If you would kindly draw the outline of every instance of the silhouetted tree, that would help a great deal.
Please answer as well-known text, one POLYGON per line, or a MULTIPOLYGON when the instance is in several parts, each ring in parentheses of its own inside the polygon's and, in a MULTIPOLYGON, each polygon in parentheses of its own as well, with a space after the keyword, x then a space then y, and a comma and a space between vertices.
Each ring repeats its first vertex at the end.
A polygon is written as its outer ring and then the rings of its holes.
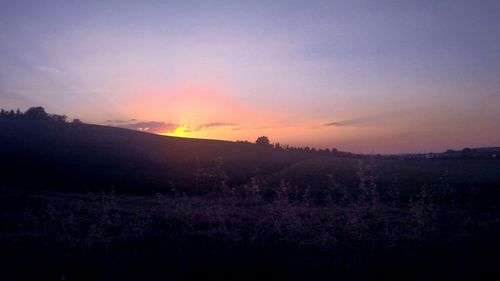
POLYGON ((260 136, 262 137, 257 138, 256 142, 255 142, 257 145, 268 146, 270 145, 270 141, 269 141, 268 137, 264 136, 260 136))
POLYGON ((82 124, 83 122, 79 119, 73 119, 72 122, 74 124, 82 124))
POLYGON ((50 116, 46 113, 44 108, 39 106, 40 107, 33 107, 29 108, 25 113, 24 112, 23 119, 30 120, 49 120, 50 118, 50 116))
POLYGON ((0 112, 0 118, 3 119, 9 119, 10 115, 9 117, 10 114, 9 111, 7 111, 3 109, 1 109, 0 112))
POLYGON ((54 114, 50 116, 50 120, 56 122, 66 123, 67 119, 67 116, 65 115, 58 115, 54 114))

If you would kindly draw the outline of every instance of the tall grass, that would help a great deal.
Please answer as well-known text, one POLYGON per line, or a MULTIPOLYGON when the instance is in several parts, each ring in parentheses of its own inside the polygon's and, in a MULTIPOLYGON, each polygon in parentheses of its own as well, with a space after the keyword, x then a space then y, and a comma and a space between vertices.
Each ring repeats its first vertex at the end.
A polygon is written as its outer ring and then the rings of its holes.
MULTIPOLYGON (((377 181, 380 172, 372 161, 359 161, 356 186, 345 186, 336 181, 334 173, 326 177, 331 186, 320 192, 309 186, 302 187, 295 185, 291 179, 283 179, 276 185, 271 185, 262 177, 253 177, 245 184, 231 187, 221 159, 217 159, 211 169, 200 169, 197 182, 206 186, 209 191, 202 195, 183 195, 179 192, 163 194, 156 192, 145 196, 118 195, 113 192, 83 195, 58 193, 34 194, 32 200, 40 203, 40 208, 32 208, 19 215, 18 224, 9 228, 10 233, 35 232, 44 245, 43 250, 56 249, 57 254, 90 259, 97 255, 106 257, 104 262, 120 262, 156 259, 171 263, 168 268, 186 268, 201 264, 260 264, 260 260, 273 256, 288 266, 299 265, 306 268, 320 268, 324 270, 353 270, 376 260, 379 253, 398 253, 402 249, 417 253, 432 243, 458 243, 466 237, 472 237, 477 233, 485 233, 499 224, 497 214, 489 210, 480 210, 458 196, 444 176, 437 186, 423 186, 406 201, 399 196, 404 186, 380 186, 377 181), (259 257, 249 261, 250 257, 259 257)), ((19 236, 16 243, 29 247, 29 239, 19 236)), ((10 243, 0 238, 1 244, 10 243)))

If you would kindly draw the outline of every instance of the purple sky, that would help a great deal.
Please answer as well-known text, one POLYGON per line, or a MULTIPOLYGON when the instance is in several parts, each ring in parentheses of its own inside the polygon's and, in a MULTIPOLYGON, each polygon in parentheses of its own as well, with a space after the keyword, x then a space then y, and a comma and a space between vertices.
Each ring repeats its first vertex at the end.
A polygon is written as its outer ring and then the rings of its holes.
POLYGON ((451 148, 500 145, 500 1, 444 1, 76 1, 1 1, 0 7, 0 106, 7 109, 43 105, 49 112, 62 113, 88 122, 135 128, 168 135, 234 140, 245 139, 252 140, 261 135, 268 135, 271 140, 289 144, 339 148, 356 152, 383 153, 439 151, 451 148))

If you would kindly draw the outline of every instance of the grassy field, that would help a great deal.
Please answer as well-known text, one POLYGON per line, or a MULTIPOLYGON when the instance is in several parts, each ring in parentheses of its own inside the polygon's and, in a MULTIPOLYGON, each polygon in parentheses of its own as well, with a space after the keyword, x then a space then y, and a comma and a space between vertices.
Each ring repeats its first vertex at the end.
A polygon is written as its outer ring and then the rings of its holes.
POLYGON ((472 201, 462 206, 453 202, 437 204, 431 195, 424 193, 412 199, 410 203, 373 197, 369 186, 355 199, 338 198, 321 205, 315 204, 307 194, 301 194, 300 198, 292 199, 284 191, 273 199, 265 199, 256 192, 258 186, 248 186, 247 195, 215 198, 195 197, 165 197, 160 194, 142 195, 122 195, 111 193, 93 193, 85 194, 27 191, 3 188, 0 199, 2 228, 0 239, 0 254, 3 280, 50 279, 80 280, 159 279, 201 277, 212 279, 230 278, 249 279, 273 276, 279 279, 293 279, 310 278, 329 279, 400 278, 411 279, 486 278, 487 274, 498 273, 500 224, 497 208, 476 206, 472 201))

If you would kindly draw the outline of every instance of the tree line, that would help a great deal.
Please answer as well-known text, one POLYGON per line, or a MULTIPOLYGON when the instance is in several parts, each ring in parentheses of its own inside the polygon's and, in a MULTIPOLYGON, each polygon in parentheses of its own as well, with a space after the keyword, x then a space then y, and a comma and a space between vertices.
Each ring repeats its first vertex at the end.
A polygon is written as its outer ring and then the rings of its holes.
MULTIPOLYGON (((36 107, 32 107, 23 112, 19 109, 15 110, 8 110, 0 109, 0 119, 7 120, 28 120, 45 121, 49 121, 63 123, 68 123, 67 116, 65 115, 51 114, 47 113, 43 107, 38 106, 36 107)), ((80 119, 73 119, 72 123, 81 123, 80 119)))
MULTIPOLYGON (((336 148, 328 149, 330 148, 321 149, 317 149, 313 147, 305 146, 306 147, 296 146, 292 146, 287 144, 283 144, 276 142, 272 144, 267 136, 261 136, 256 139, 255 144, 257 145, 269 147, 279 150, 293 151, 298 152, 312 153, 320 155, 328 156, 345 157, 351 157, 349 158, 358 157, 362 157, 363 155, 353 153, 349 152, 340 151, 336 148)), ((236 141, 242 143, 249 143, 251 142, 245 141, 236 141)))

